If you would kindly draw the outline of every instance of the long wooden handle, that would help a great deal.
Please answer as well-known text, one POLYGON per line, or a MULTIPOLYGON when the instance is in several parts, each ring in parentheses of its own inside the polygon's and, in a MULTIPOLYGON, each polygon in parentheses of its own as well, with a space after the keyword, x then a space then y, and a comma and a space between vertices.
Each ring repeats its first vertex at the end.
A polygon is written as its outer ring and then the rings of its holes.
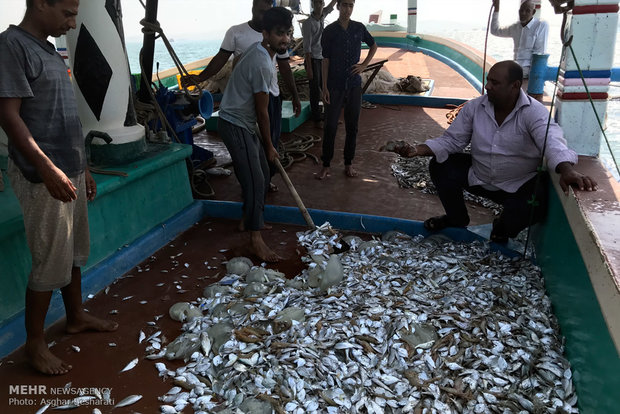
POLYGON ((294 186, 280 162, 277 158, 274 163, 278 169, 286 185, 294 199, 304 218, 306 222, 311 229, 315 229, 316 227, 311 217, 303 203, 294 186))

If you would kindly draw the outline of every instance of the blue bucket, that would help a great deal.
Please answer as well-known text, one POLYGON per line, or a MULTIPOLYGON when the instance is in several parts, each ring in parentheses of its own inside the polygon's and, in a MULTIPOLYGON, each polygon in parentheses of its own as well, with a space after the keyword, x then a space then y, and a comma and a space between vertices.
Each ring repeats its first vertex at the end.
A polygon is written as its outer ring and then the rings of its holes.
POLYGON ((213 110, 213 106, 214 102, 212 96, 209 91, 203 90, 202 95, 198 103, 198 108, 201 115, 205 120, 210 118, 212 114, 213 110))

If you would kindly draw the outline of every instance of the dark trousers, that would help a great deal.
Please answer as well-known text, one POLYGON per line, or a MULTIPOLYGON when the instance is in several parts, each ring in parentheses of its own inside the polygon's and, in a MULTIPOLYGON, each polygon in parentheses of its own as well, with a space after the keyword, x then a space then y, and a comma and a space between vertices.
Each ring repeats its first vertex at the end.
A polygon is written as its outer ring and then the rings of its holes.
POLYGON ((429 166, 431 178, 436 187, 440 199, 451 224, 457 226, 466 226, 469 222, 469 217, 463 195, 463 190, 490 199, 503 206, 503 212, 495 223, 493 231, 497 234, 513 238, 530 224, 532 211, 530 202, 536 189, 536 202, 540 203, 535 208, 532 224, 544 219, 548 202, 548 175, 544 174, 537 188, 536 187, 537 176, 522 185, 514 194, 501 190, 492 191, 479 186, 469 186, 468 181, 468 172, 472 164, 471 154, 451 154, 445 162, 439 164, 433 156, 429 166))
MULTIPOLYGON (((279 143, 281 134, 282 112, 282 102, 281 95, 275 96, 270 93, 269 98, 268 112, 269 116, 270 124, 271 141, 275 149, 278 150, 279 143)), ((277 168, 274 163, 268 162, 270 174, 270 177, 273 177, 277 172, 277 168)))
POLYGON ((311 58, 311 63, 313 75, 313 78, 309 80, 310 101, 311 113, 312 120, 317 122, 321 121, 322 117, 320 105, 322 90, 321 92, 322 82, 322 59, 317 59, 311 58))
POLYGON ((344 153, 344 161, 345 165, 351 165, 355 155, 356 139, 361 108, 361 86, 342 90, 329 90, 330 96, 330 104, 327 104, 325 109, 324 132, 322 148, 322 159, 324 167, 329 167, 334 154, 334 146, 338 125, 341 110, 344 105, 344 115, 346 134, 344 153))
POLYGON ((220 118, 218 122, 218 131, 231 156, 235 174, 242 188, 243 204, 243 222, 247 231, 258 231, 263 227, 264 223, 263 213, 265 196, 269 185, 269 171, 266 158, 262 144, 258 135, 220 118))

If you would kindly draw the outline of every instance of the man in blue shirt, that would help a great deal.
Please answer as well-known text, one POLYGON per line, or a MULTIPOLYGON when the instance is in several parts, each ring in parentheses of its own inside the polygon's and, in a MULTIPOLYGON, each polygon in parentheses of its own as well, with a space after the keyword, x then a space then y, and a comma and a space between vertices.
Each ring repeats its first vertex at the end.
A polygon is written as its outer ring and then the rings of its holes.
POLYGON ((352 168, 352 163, 355 153, 356 139, 361 108, 362 90, 360 73, 364 71, 373 57, 377 49, 374 39, 362 23, 351 20, 351 15, 355 4, 355 0, 338 0, 339 20, 326 27, 323 33, 321 42, 323 53, 322 73, 323 77, 323 100, 326 106, 322 154, 323 167, 316 178, 323 180, 330 174, 330 164, 334 151, 334 144, 340 112, 344 105, 344 115, 346 134, 344 153, 345 174, 349 177, 355 177, 358 173, 352 168), (360 63, 362 41, 366 43, 370 49, 364 61, 360 63))
POLYGON ((269 112, 268 114, 270 85, 275 73, 273 59, 276 54, 285 52, 290 39, 289 31, 292 27, 292 13, 285 8, 277 7, 265 11, 263 19, 263 41, 252 45, 244 52, 233 71, 221 103, 218 130, 232 158, 235 174, 242 188, 243 200, 243 219, 241 227, 250 234, 250 250, 263 261, 276 262, 281 258, 264 242, 260 231, 264 226, 263 212, 265 195, 269 186, 270 174, 267 161, 276 162, 278 154, 271 140, 269 112), (260 137, 256 134, 255 127, 258 122, 260 137))

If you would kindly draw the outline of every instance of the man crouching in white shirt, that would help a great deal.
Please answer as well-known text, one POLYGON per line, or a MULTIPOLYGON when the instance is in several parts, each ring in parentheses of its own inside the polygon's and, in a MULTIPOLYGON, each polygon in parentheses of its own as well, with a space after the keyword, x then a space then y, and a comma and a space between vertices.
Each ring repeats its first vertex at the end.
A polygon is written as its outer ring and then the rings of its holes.
POLYGON ((503 61, 494 65, 489 71, 485 88, 488 94, 469 101, 461 110, 452 124, 440 137, 428 140, 423 144, 410 147, 402 152, 405 156, 434 156, 429 165, 431 179, 435 185, 446 214, 427 219, 423 224, 428 231, 436 231, 448 227, 466 227, 470 221, 463 195, 463 190, 492 200, 503 206, 503 213, 494 221, 490 240, 499 243, 505 243, 531 224, 531 202, 534 195, 538 204, 534 211, 534 223, 544 219, 547 201, 547 185, 537 183, 537 171, 544 152, 548 168, 560 174, 560 185, 566 194, 570 185, 586 191, 596 190, 597 183, 591 178, 576 171, 573 167, 577 162, 577 154, 567 147, 561 127, 551 119, 547 139, 548 112, 544 105, 525 94, 521 89, 522 69, 515 61, 503 61), (463 153, 464 149, 471 144, 471 153, 463 153))

